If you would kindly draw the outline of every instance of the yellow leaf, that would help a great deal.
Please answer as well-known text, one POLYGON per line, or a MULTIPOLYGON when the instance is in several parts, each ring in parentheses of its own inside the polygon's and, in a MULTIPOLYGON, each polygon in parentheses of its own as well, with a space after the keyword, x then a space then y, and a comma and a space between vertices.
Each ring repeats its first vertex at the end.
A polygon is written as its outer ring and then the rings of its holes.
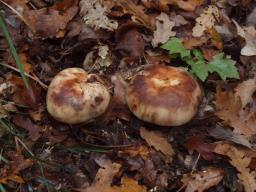
POLYGON ((7 183, 9 180, 12 181, 22 184, 23 183, 25 183, 23 179, 19 176, 14 174, 11 175, 3 178, 0 178, 0 184, 7 184, 7 183))

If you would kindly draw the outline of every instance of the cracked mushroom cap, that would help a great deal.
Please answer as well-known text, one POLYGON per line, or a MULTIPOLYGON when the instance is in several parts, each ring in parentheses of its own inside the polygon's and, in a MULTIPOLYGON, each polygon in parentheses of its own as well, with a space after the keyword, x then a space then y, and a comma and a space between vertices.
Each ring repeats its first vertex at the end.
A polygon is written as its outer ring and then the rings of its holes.
POLYGON ((79 123, 86 122, 103 114, 106 110, 109 104, 110 100, 110 95, 106 87, 100 77, 94 74, 89 74, 82 69, 78 68, 67 68, 56 75, 52 81, 48 89, 47 96, 47 109, 51 116, 57 120, 61 122, 71 124, 75 124, 79 123))
POLYGON ((162 126, 177 126, 182 125, 188 122, 196 115, 202 96, 202 91, 196 79, 186 71, 179 68, 159 65, 157 66, 152 66, 146 69, 140 74, 133 77, 127 87, 126 96, 127 103, 130 109, 136 117, 147 122, 162 126))

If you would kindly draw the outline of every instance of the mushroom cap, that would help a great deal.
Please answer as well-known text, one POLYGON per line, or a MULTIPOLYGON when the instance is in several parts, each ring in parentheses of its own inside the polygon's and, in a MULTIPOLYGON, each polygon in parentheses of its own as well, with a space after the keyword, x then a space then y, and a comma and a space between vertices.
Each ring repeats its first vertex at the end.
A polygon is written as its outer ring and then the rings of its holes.
POLYGON ((128 85, 126 91, 126 100, 130 109, 136 117, 147 122, 162 126, 177 126, 182 125, 188 122, 196 115, 199 104, 202 98, 202 91, 196 79, 186 71, 180 68, 158 65, 156 66, 151 66, 146 69, 140 74, 134 76, 128 85))
POLYGON ((81 68, 67 68, 56 75, 51 82, 48 89, 46 101, 47 105, 47 109, 51 116, 57 120, 66 123, 71 124, 75 124, 79 123, 86 122, 103 114, 106 110, 109 104, 110 100, 110 95, 106 87, 100 77, 94 74, 89 74, 81 68))

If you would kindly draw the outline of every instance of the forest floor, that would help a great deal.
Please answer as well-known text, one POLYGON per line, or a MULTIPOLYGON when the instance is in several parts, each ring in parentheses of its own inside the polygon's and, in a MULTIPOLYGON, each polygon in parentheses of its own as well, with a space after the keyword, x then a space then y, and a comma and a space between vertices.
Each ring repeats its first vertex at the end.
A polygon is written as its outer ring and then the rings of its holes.
POLYGON ((0 135, 0 192, 9 191, 31 192, 36 191, 49 191, 114 192, 142 192, 147 191, 156 192, 179 191, 192 192, 196 191, 223 192, 227 191, 246 192, 256 191, 256 97, 256 12, 256 2, 252 0, 161 0, 51 0, 0 0, 0 135), (186 68, 197 80, 204 94, 196 116, 189 122, 180 126, 160 126, 145 122, 134 116, 127 106, 125 96, 127 83, 136 75, 149 65, 162 65, 186 68), (97 74, 104 80, 112 97, 107 111, 101 116, 89 122, 71 125, 57 121, 47 112, 46 99, 48 87, 56 74, 64 69, 72 67, 82 68, 89 73, 97 74))

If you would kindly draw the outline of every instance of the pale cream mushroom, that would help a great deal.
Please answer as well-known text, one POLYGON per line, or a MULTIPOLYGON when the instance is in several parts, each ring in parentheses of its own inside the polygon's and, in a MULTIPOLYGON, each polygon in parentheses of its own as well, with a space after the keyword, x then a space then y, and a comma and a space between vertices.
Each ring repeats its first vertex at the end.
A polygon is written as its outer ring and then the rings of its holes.
POLYGON ((108 107, 110 100, 110 95, 107 88, 104 83, 100 78, 100 77, 94 74, 89 74, 81 68, 67 68, 56 75, 51 82, 47 94, 47 109, 51 116, 55 119, 61 122, 71 124, 75 124, 80 123, 87 122, 101 115, 105 112, 108 107))
POLYGON ((162 126, 177 126, 182 125, 188 122, 196 115, 202 96, 202 91, 196 79, 186 71, 180 68, 159 65, 146 68, 142 73, 133 77, 127 87, 126 94, 126 100, 129 107, 133 114, 139 119, 162 126))

